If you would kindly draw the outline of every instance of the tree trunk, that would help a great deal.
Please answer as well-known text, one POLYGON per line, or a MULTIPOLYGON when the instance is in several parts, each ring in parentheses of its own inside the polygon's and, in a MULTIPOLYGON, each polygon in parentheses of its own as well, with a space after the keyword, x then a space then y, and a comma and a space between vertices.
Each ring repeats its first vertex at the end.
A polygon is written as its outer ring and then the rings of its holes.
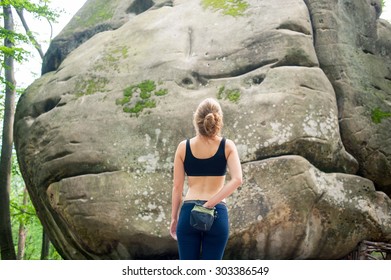
MULTIPOLYGON (((25 224, 22 219, 19 225, 18 247, 17 258, 19 260, 25 259, 24 258, 25 251, 25 247, 27 231, 25 224)), ((24 207, 27 205, 28 201, 28 193, 26 188, 24 188, 23 195, 23 200, 22 207, 24 207)))
POLYGON ((24 258, 25 252, 25 248, 26 240, 27 230, 24 223, 22 221, 19 225, 19 229, 18 244, 17 259, 19 260, 23 260, 24 258))
MULTIPOLYGON (((0 164, 0 236, 1 258, 3 260, 16 260, 16 255, 12 235, 12 231, 10 215, 10 196, 11 174, 11 164, 13 141, 13 127, 15 108, 15 96, 16 92, 15 88, 14 67, 14 57, 4 54, 5 72, 5 78, 6 82, 5 97, 4 114, 3 127, 2 144, 0 164)), ((3 6, 4 29, 14 32, 14 24, 12 14, 11 6, 3 6)), ((6 38, 4 40, 4 46, 10 48, 14 47, 13 42, 6 38)))
POLYGON ((48 237, 43 228, 42 243, 41 256, 41 260, 47 260, 49 255, 49 248, 50 242, 48 237))

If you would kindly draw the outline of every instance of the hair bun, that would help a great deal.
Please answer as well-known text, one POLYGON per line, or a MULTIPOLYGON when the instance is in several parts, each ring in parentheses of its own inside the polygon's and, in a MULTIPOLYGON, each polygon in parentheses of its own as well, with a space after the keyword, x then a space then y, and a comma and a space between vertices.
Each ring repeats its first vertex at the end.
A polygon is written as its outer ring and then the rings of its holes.
POLYGON ((213 113, 208 113, 210 114, 207 114, 204 120, 204 127, 205 131, 207 134, 207 136, 215 136, 220 129, 220 126, 218 126, 219 121, 219 117, 217 114, 213 113))
POLYGON ((197 109, 194 115, 194 124, 198 133, 205 136, 211 137, 215 136, 219 134, 222 128, 223 124, 223 115, 219 104, 215 99, 208 98, 201 103, 197 109))

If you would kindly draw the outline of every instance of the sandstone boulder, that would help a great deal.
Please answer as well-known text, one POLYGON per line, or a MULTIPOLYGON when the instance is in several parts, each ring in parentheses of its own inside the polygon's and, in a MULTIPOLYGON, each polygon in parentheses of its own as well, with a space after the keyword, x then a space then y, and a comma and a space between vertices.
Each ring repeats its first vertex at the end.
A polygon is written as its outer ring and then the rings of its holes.
POLYGON ((336 92, 342 140, 347 151, 353 155, 359 162, 359 174, 374 181, 378 189, 391 195, 391 118, 391 56, 391 45, 390 40, 391 25, 388 21, 378 19, 381 9, 380 1, 359 0, 355 1, 338 1, 338 5, 333 1, 315 1, 307 0, 312 19, 315 36, 315 45, 321 67, 333 85, 336 92))
POLYGON ((373 183, 366 179, 356 176, 338 173, 324 173, 315 168, 306 160, 297 156, 285 156, 272 159, 244 164, 243 168, 245 172, 245 184, 230 198, 232 231, 227 258, 234 259, 339 259, 351 252, 358 242, 364 239, 379 240, 389 240, 391 236, 391 200, 383 193, 375 191, 373 183))
MULTIPOLYGON (((222 1, 222 7, 214 1, 182 0, 149 2, 139 14, 135 12, 112 30, 98 33, 79 45, 62 60, 28 88, 18 103, 15 122, 15 144, 22 173, 41 221, 61 255, 67 259, 171 258, 176 256, 176 243, 169 238, 170 207, 173 157, 178 142, 193 135, 192 114, 199 102, 208 96, 219 99, 223 107, 225 122, 224 135, 237 143, 245 174, 245 184, 232 200, 231 206, 233 231, 227 251, 228 258, 338 258, 347 253, 362 239, 390 240, 389 218, 390 206, 389 198, 375 191, 370 181, 353 175, 368 162, 346 152, 340 133, 341 99, 336 98, 334 88, 319 58, 331 51, 330 47, 324 50, 314 43, 319 35, 313 32, 314 4, 291 0, 275 1, 222 1), (287 182, 304 195, 301 207, 297 193, 292 193, 287 182), (282 236, 287 237, 296 247, 284 248, 282 236), (241 220, 242 213, 250 213, 244 224, 241 220), (256 244, 253 252, 249 252, 251 244, 256 244), (277 173, 276 165, 285 173, 277 173), (246 196, 255 198, 247 201, 246 196)), ((141 1, 106 1, 104 8, 113 5, 122 14, 141 1)), ((85 8, 101 1, 89 0, 79 14, 86 20, 96 14, 85 8)), ((380 34, 388 34, 389 28, 385 24, 380 34)), ((376 59, 380 70, 386 60, 376 59)), ((378 39, 376 45, 380 48, 386 40, 378 39)), ((377 139, 388 136, 379 132, 377 139)), ((390 126, 386 118, 381 125, 390 126)))
POLYGON ((86 1, 84 6, 77 12, 70 22, 62 31, 51 43, 47 52, 45 55, 42 70, 42 74, 57 70, 61 63, 69 53, 98 33, 117 29, 133 17, 146 11, 152 8, 158 8, 165 5, 172 5, 172 0, 113 0, 109 1, 103 0, 86 1))

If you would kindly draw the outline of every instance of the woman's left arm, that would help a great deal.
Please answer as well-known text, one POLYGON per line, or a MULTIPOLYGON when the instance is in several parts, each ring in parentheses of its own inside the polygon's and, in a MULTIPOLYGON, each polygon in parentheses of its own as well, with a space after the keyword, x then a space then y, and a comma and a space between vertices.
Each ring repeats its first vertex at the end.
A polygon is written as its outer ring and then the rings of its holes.
POLYGON ((181 142, 178 146, 177 150, 175 154, 174 163, 174 176, 172 194, 172 205, 171 218, 170 235, 177 241, 176 230, 177 224, 180 205, 182 201, 182 197, 185 177, 184 166, 183 164, 185 152, 185 142, 181 142))

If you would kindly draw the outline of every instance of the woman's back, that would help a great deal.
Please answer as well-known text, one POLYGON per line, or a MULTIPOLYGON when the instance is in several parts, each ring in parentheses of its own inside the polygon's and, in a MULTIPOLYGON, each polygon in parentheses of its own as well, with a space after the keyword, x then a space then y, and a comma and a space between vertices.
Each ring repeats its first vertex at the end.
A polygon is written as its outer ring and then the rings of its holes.
POLYGON ((185 197, 185 200, 191 200, 196 199, 207 200, 218 192, 223 186, 225 181, 226 165, 227 152, 225 148, 225 139, 220 137, 207 138, 205 137, 198 136, 186 141, 186 149, 184 157, 185 169, 188 176, 188 183, 189 189, 185 197))
POLYGON ((193 156, 199 159, 207 159, 213 157, 217 152, 223 139, 222 138, 217 136, 213 138, 199 137, 198 138, 197 136, 190 139, 190 146, 193 156))

